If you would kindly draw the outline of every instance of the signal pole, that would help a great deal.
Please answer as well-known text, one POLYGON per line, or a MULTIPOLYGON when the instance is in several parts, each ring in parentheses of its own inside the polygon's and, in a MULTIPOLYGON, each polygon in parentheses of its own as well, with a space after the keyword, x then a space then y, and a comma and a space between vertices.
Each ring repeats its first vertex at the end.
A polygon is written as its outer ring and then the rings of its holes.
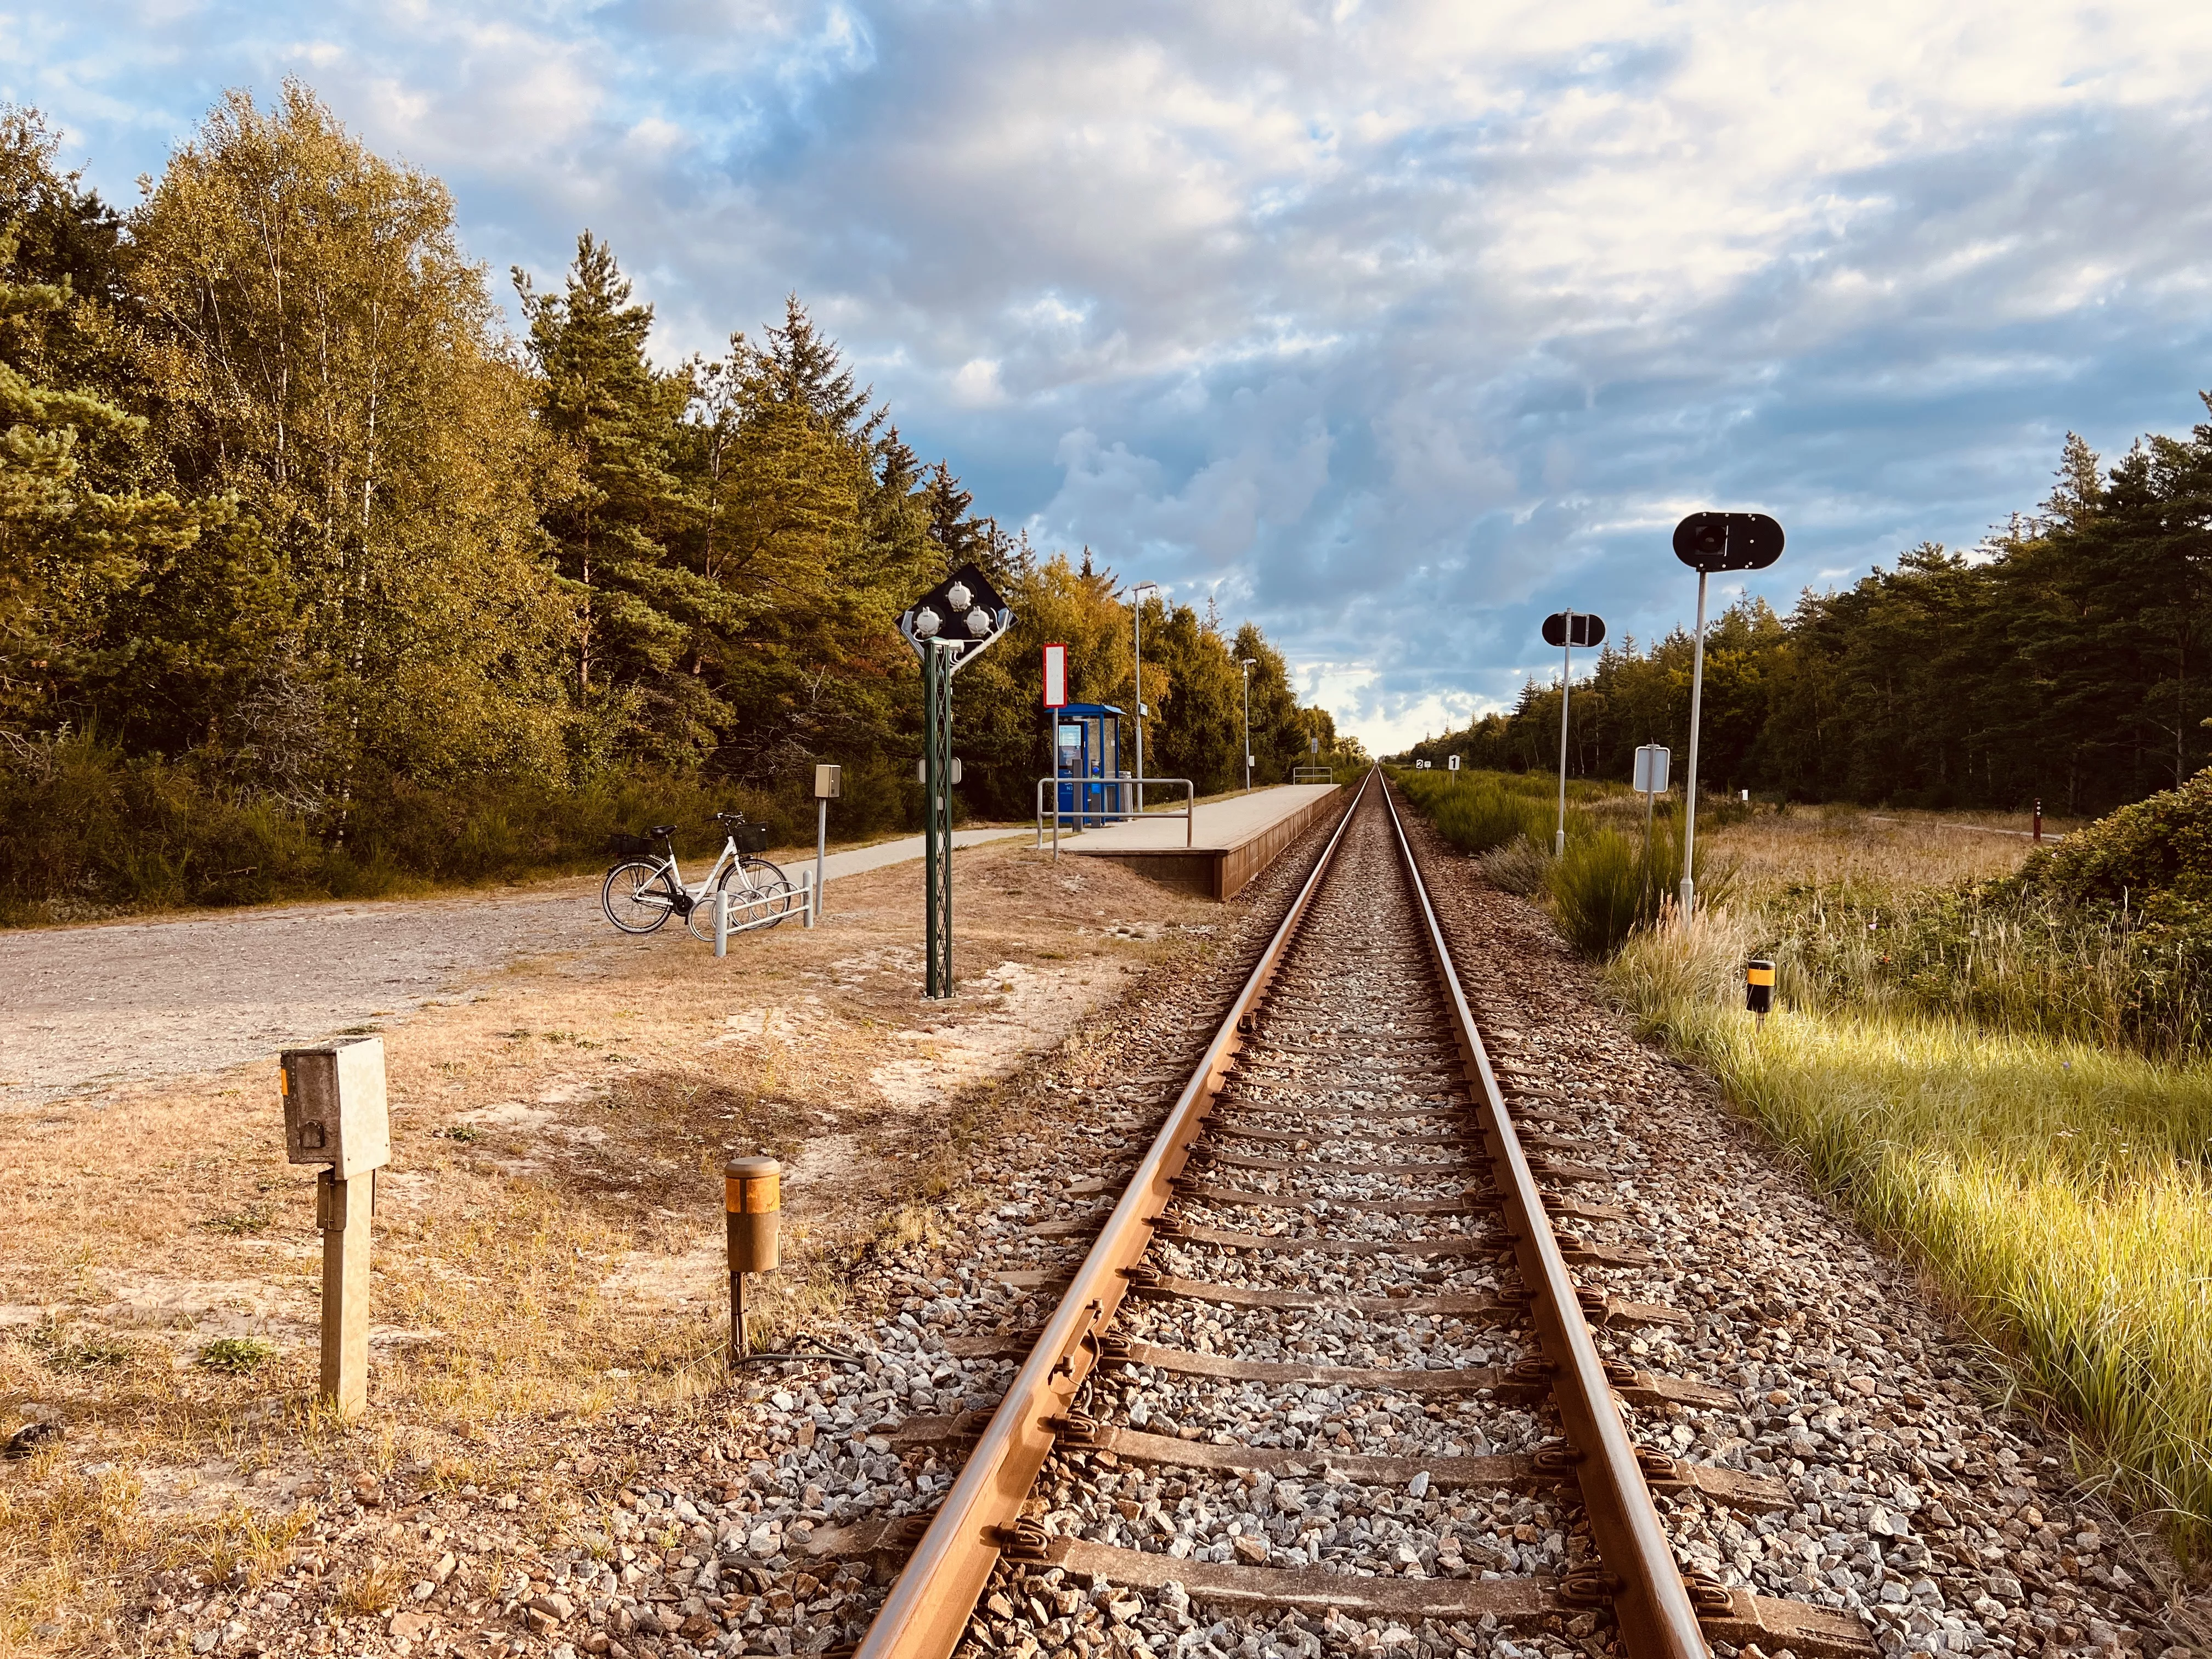
POLYGON ((1679 898, 1684 921, 1692 915, 1695 898, 1693 852, 1702 687, 1703 642, 1706 616, 1708 576, 1715 571, 1762 569, 1777 562, 1785 544, 1783 529, 1771 517, 1758 514, 1703 512, 1689 514, 1677 525, 1671 542, 1677 558, 1699 573, 1693 660, 1693 678, 1685 804, 1685 831, 1679 898))

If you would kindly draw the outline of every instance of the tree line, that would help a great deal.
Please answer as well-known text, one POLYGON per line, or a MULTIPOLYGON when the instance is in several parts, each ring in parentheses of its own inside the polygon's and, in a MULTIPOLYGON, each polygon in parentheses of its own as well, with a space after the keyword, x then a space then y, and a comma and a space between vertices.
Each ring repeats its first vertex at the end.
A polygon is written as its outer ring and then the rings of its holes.
MULTIPOLYGON (((1037 647, 1066 641, 1077 696, 1127 700, 1130 611, 1091 554, 1045 556, 980 511, 945 460, 925 464, 793 295, 771 326, 671 367, 648 355, 652 317, 607 245, 586 230, 557 286, 512 273, 524 331, 507 330, 488 272, 460 247, 453 198, 438 179, 371 153, 302 85, 289 83, 270 108, 232 93, 124 214, 58 164, 58 137, 34 110, 0 108, 0 908, 101 888, 124 897, 253 897, 289 886, 374 886, 378 869, 461 875, 590 850, 545 826, 733 801, 796 824, 808 769, 826 759, 847 767, 846 828, 896 826, 917 814, 918 677, 895 619, 914 596, 968 560, 984 567, 1018 614, 1018 630, 961 677, 955 719, 969 811, 1022 815, 1048 756, 1037 647)), ((1298 705, 1281 658, 1260 634, 1154 598, 1146 602, 1147 752, 1212 791, 1235 781, 1246 656, 1261 776, 1279 780, 1313 738, 1339 747, 1328 714, 1298 705)))
MULTIPOLYGON (((2051 495, 1966 554, 1925 543, 1839 592, 1805 592, 1786 617, 1754 597, 1733 605, 1708 629, 1700 747, 1701 783, 1790 799, 1936 807, 2024 808, 2035 798, 2068 814, 2093 815, 2182 782, 2212 759, 2212 424, 2197 424, 2187 438, 2147 434, 2108 469, 2079 436, 2069 436, 2051 495)), ((1686 757, 1693 641, 1680 629, 1658 641, 1606 646, 1570 698, 1570 771, 1626 781, 1636 747, 1657 742, 1686 757)), ((1417 745, 1406 757, 1517 771, 1557 767, 1559 735, 1559 683, 1525 684, 1514 708, 1417 745)))

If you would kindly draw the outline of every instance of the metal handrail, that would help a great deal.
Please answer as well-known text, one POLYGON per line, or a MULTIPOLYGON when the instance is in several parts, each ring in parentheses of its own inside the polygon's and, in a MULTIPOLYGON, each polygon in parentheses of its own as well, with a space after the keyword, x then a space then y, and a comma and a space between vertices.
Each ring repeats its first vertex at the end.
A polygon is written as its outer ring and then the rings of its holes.
MULTIPOLYGON (((1048 777, 1037 780, 1036 803, 1037 848, 1045 846, 1045 789, 1053 785, 1051 817, 1053 850, 1056 859, 1060 819, 1058 784, 1073 783, 1081 787, 1112 784, 1126 793, 1130 788, 1150 785, 1181 785, 1186 791, 1186 805, 1181 814, 1186 820, 1186 848, 1194 847, 1195 788, 1192 780, 1179 778, 1121 777, 1111 778, 1048 777)), ((1125 811, 1119 815, 1124 818, 1177 816, 1175 812, 1125 811)), ((1078 817, 1095 816, 1079 812, 1078 817)))

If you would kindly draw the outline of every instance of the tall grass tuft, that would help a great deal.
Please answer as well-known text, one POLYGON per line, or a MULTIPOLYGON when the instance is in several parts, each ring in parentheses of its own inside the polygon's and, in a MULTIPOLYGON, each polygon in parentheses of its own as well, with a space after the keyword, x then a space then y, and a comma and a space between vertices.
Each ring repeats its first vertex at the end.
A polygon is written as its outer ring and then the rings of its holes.
POLYGON ((2166 1066, 2139 1054, 2031 1032, 1990 1033, 1964 1020, 1905 1009, 1784 1007, 1759 1031, 1740 1009, 1741 961, 1766 942, 1762 921, 1717 909, 1693 926, 1635 934, 1608 969, 1609 982, 1645 1029, 1714 1072, 1731 1095, 1872 1224, 1910 1245, 1986 1335, 2015 1355, 2025 1385, 2071 1417, 2109 1458, 2136 1504, 2167 1516, 2178 1548, 2198 1553, 2212 1544, 2212 1342, 2208 1342, 2203 1286, 2212 1281, 2212 1071, 2166 1066))
POLYGON ((1656 918, 1662 887, 1652 883, 1642 846, 1610 830, 1569 842, 1563 854, 1553 860, 1546 876, 1545 888, 1556 923, 1570 942, 1583 955, 1601 959, 1613 954, 1638 927, 1647 927, 1656 918))

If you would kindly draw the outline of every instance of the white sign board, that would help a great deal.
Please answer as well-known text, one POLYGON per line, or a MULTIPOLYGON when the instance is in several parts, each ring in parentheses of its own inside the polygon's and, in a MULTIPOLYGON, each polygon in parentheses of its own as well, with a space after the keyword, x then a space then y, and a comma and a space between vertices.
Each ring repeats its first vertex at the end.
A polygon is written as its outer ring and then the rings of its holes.
POLYGON ((1447 757, 1447 769, 1455 772, 1462 769, 1462 757, 1455 754, 1447 757))
POLYGON ((1659 745, 1644 745, 1637 750, 1634 756, 1632 786, 1637 792, 1652 794, 1667 792, 1668 787, 1670 752, 1668 748, 1659 745))
POLYGON ((1066 646, 1063 643, 1046 643, 1042 649, 1042 706, 1048 709, 1056 709, 1065 706, 1069 701, 1066 691, 1066 646))

